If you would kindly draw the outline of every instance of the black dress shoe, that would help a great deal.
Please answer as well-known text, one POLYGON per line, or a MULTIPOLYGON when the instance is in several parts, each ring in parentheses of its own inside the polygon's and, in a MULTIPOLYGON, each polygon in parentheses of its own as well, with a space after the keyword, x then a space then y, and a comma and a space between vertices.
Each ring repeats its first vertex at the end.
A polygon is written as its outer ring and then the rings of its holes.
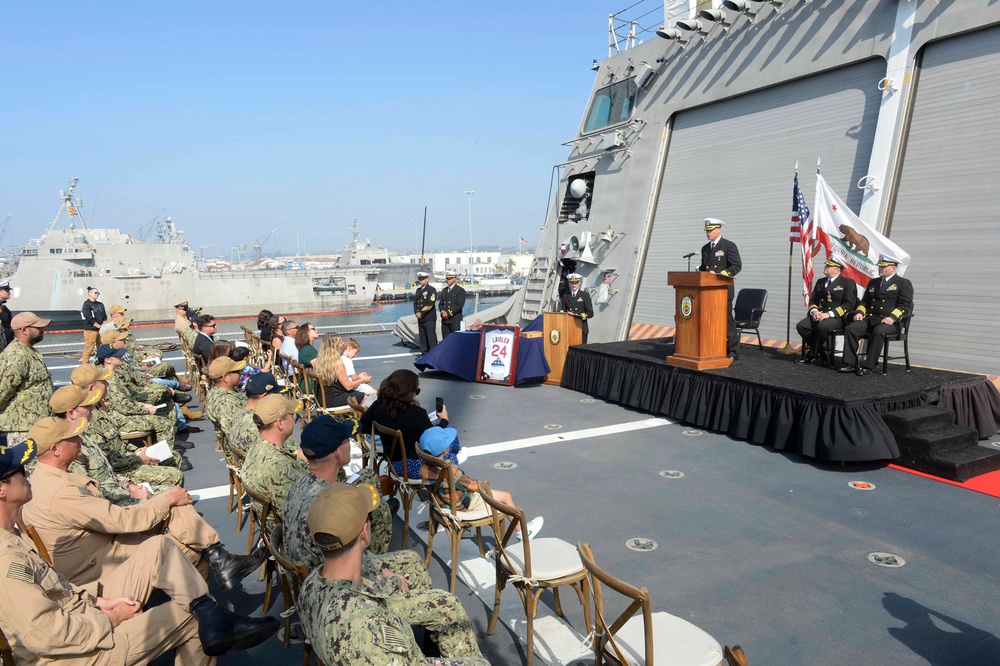
POLYGON ((172 396, 175 403, 182 405, 190 402, 194 399, 190 394, 178 391, 176 391, 172 396))
POLYGON ((200 433, 204 431, 202 428, 193 425, 187 424, 183 432, 186 432, 190 434, 200 433))
POLYGON ((202 552, 208 560, 210 569, 220 587, 224 591, 228 591, 244 578, 263 564, 269 554, 264 546, 258 546, 250 555, 240 556, 229 553, 220 543, 217 543, 202 552))
POLYGON ((243 650, 255 647, 276 633, 282 623, 277 618, 269 616, 257 618, 244 617, 219 607, 217 603, 206 595, 191 602, 190 610, 198 622, 199 637, 203 651, 208 656, 218 657, 230 650, 243 650))
POLYGON ((838 370, 839 373, 854 373, 856 370, 855 366, 851 365, 843 364, 838 370))
POLYGON ((182 456, 181 460, 180 471, 185 472, 189 471, 193 469, 193 465, 191 463, 187 458, 182 456))
POLYGON ((867 376, 871 374, 872 370, 871 368, 861 367, 857 370, 857 375, 860 376, 867 376))
POLYGON ((193 449, 195 445, 192 443, 181 440, 175 440, 174 447, 175 449, 184 451, 193 449))
POLYGON ((799 358, 794 361, 798 364, 808 364, 812 363, 815 359, 815 357, 811 355, 807 355, 799 358))

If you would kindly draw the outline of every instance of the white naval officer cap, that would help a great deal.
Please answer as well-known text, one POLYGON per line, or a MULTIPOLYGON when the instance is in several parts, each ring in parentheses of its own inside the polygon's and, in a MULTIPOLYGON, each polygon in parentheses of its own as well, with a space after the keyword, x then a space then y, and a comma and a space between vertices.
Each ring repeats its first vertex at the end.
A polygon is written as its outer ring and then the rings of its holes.
POLYGON ((714 218, 704 218, 704 228, 706 231, 725 226, 725 222, 721 220, 714 218))
POLYGON ((571 282, 580 282, 582 279, 582 275, 581 275, 577 273, 572 273, 567 275, 567 280, 571 282))
POLYGON ((430 274, 426 272, 421 271, 416 274, 418 280, 424 279, 430 277, 430 274))

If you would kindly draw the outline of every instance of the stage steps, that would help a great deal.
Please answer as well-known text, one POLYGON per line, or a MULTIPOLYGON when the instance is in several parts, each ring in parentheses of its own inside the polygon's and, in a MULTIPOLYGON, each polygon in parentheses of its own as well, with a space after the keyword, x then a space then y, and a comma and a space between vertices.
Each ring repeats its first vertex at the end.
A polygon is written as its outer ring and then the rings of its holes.
POLYGON ((1000 469, 1000 452, 979 446, 978 431, 973 427, 957 425, 955 413, 951 410, 928 405, 883 414, 883 419, 895 437, 901 454, 895 463, 924 473, 959 482, 963 482, 973 477, 1000 469))

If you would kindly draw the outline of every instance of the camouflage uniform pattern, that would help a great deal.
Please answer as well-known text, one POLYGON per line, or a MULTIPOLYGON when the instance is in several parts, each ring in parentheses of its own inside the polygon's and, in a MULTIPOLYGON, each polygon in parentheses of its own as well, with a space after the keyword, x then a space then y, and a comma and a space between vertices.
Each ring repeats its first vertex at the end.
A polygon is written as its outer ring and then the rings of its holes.
POLYGON ((183 331, 180 335, 182 339, 187 345, 189 349, 192 349, 196 340, 197 340, 198 332, 194 328, 189 326, 188 328, 183 331))
POLYGON ((176 379, 176 370, 171 364, 162 362, 152 365, 143 365, 142 362, 147 359, 155 359, 162 361, 162 352, 156 349, 150 349, 140 350, 139 345, 135 337, 130 332, 125 340, 128 356, 132 363, 140 373, 145 373, 158 378, 176 379))
MULTIPOLYGON (((98 445, 84 436, 80 456, 70 465, 69 472, 92 478, 97 481, 104 498, 118 506, 128 506, 142 501, 131 497, 128 487, 129 482, 139 484, 143 482, 124 477, 115 472, 109 460, 98 445)), ((158 472, 152 477, 160 480, 167 478, 175 478, 181 472, 175 468, 161 468, 141 465, 139 469, 148 468, 158 472)), ((176 483, 159 484, 153 481, 148 481, 154 495, 167 490, 176 483)))
MULTIPOLYGON (((226 445, 232 443, 245 453, 259 439, 259 431, 253 419, 254 412, 251 408, 245 407, 231 418, 227 428, 222 429, 226 436, 226 445)), ((290 435, 284 444, 285 450, 294 452, 300 448, 293 435, 290 435)))
POLYGON ((51 415, 49 401, 54 391, 51 377, 39 353, 16 339, 8 345, 0 356, 0 430, 7 432, 27 432, 37 420, 51 415))
POLYGON ((142 402, 157 404, 171 399, 172 395, 168 388, 145 378, 132 362, 130 358, 126 356, 125 363, 115 368, 114 372, 116 376, 120 375, 123 383, 134 397, 142 402))
POLYGON ((164 465, 176 464, 176 467, 162 467, 142 464, 141 460, 135 452, 135 447, 121 438, 119 429, 112 420, 108 413, 101 409, 94 409, 83 437, 85 441, 89 439, 99 446, 110 462, 114 471, 129 478, 136 483, 147 482, 154 486, 184 485, 183 473, 177 468, 180 464, 180 454, 174 453, 175 462, 164 461, 164 465))
POLYGON ((329 666, 341 664, 353 666, 396 666, 443 663, 449 666, 478 666, 490 663, 481 656, 470 620, 456 597, 441 590, 411 591, 410 596, 415 612, 422 616, 420 621, 409 620, 392 611, 391 600, 401 592, 399 579, 382 577, 375 580, 362 579, 358 584, 345 580, 323 578, 318 568, 303 582, 298 605, 303 627, 319 657, 329 666), (417 624, 436 634, 442 658, 428 658, 424 656, 413 635, 410 623, 417 624))
MULTIPOLYGON (((310 571, 322 562, 322 554, 312 541, 307 523, 307 513, 316 496, 330 484, 308 471, 289 489, 282 514, 285 551, 292 561, 304 563, 310 571)), ((352 485, 366 484, 374 488, 379 495, 379 504, 372 512, 372 540, 367 553, 381 555, 387 553, 392 529, 392 516, 384 497, 380 493, 377 478, 373 484, 374 473, 370 470, 363 470, 359 477, 352 485)), ((378 575, 385 566, 406 577, 412 588, 427 572, 420 561, 420 571, 415 571, 403 561, 381 566, 376 562, 363 575, 378 575)))
POLYGON ((222 427, 224 432, 228 433, 231 420, 242 411, 246 410, 246 396, 235 391, 212 386, 207 395, 204 407, 204 416, 222 427))
POLYGON ((109 379, 109 389, 104 401, 107 406, 110 419, 119 430, 153 430, 156 434, 157 440, 164 440, 173 450, 176 428, 176 416, 173 409, 168 410, 168 416, 149 415, 142 403, 136 401, 123 383, 116 370, 115 374, 109 379), (169 418, 173 416, 174 422, 169 418))
MULTIPOLYGON (((271 499, 272 512, 282 515, 289 489, 300 478, 308 472, 307 464, 292 452, 280 448, 269 441, 258 435, 258 441, 253 444, 247 452, 247 456, 240 467, 240 477, 244 486, 271 499)), ((274 528, 274 522, 269 516, 267 530, 274 528)), ((255 507, 260 510, 259 504, 254 500, 255 507)))

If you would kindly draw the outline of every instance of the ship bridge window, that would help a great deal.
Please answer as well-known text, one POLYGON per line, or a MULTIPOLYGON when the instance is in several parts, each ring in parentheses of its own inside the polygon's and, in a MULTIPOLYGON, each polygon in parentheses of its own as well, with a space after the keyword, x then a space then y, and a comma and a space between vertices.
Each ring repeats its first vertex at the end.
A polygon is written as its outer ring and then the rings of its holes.
POLYGON ((50 248, 49 252, 51 253, 49 254, 61 254, 62 252, 62 248, 50 248))
POLYGON ((613 124, 626 121, 630 117, 634 104, 637 88, 632 77, 624 80, 615 82, 597 91, 591 104, 586 120, 583 132, 587 133, 595 131, 613 124))

